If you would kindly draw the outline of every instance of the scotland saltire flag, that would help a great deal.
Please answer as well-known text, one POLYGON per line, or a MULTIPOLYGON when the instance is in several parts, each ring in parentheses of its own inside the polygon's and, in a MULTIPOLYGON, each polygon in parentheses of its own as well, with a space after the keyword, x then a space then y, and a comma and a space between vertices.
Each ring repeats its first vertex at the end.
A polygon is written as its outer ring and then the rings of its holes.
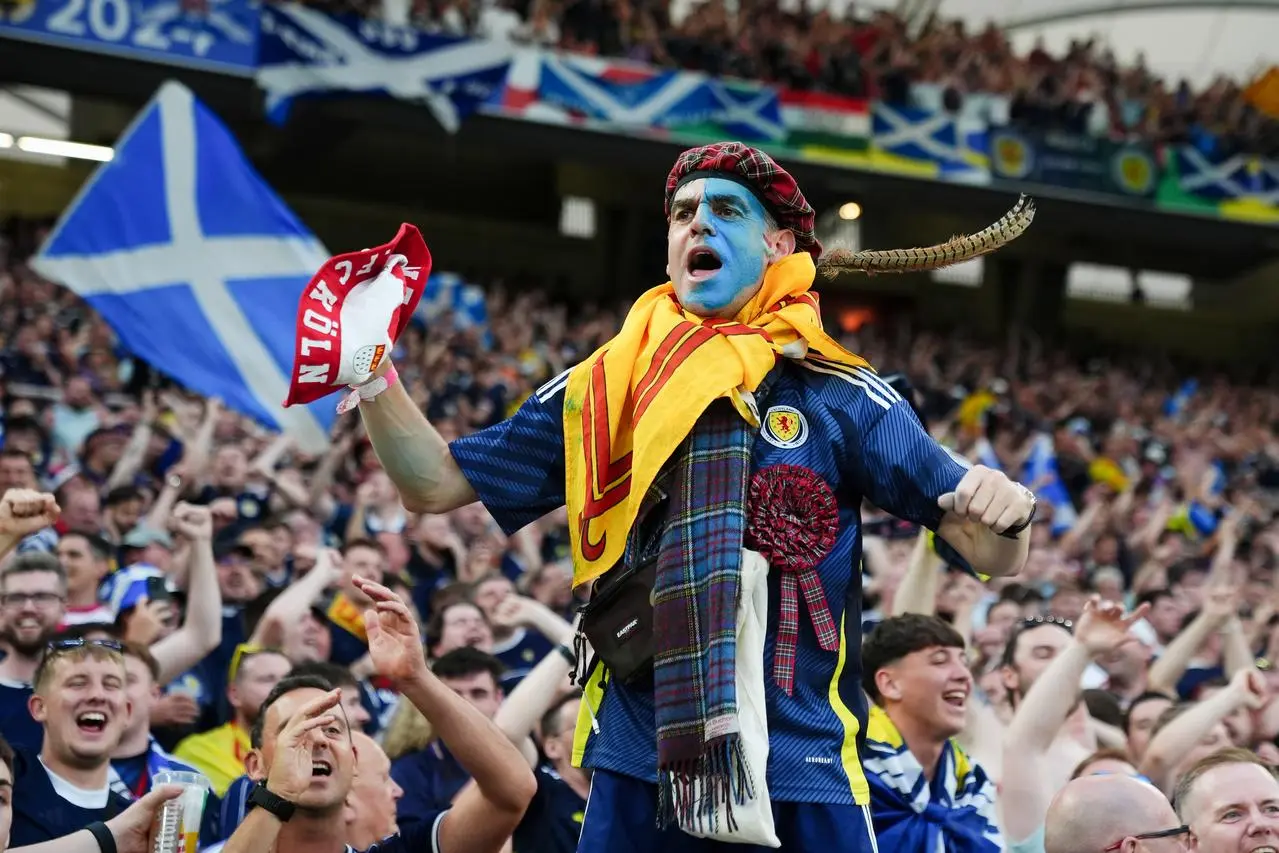
POLYGON ((1185 381, 1178 389, 1165 403, 1164 410, 1164 416, 1177 418, 1183 413, 1198 389, 1198 383, 1196 379, 1192 378, 1185 381))
POLYGON ((326 96, 376 93, 428 105, 444 129, 454 133, 463 120, 502 87, 515 50, 508 42, 480 39, 468 39, 432 34, 409 27, 395 27, 351 15, 334 16, 294 3, 262 5, 257 82, 266 94, 268 118, 283 124, 294 99, 304 96, 326 96))
POLYGON ((228 129, 182 85, 167 81, 118 140, 113 160, 100 166, 62 217, 31 264, 41 275, 63 284, 87 300, 112 327, 128 350, 196 393, 215 398, 271 428, 291 434, 303 449, 322 449, 336 413, 331 401, 284 409, 292 366, 297 306, 304 287, 329 254, 252 168, 228 129))
POLYGON ((749 138, 780 138, 784 133, 777 89, 741 84, 727 84, 704 75, 677 71, 659 71, 600 58, 569 56, 548 53, 541 55, 536 88, 538 100, 614 125, 654 128, 713 122, 724 125, 738 135, 749 138))
POLYGON ((1052 530, 1054 534, 1063 533, 1074 526, 1077 520, 1077 513, 1059 473, 1052 435, 1043 432, 1036 437, 1030 454, 1025 464, 1024 482, 1030 485, 1038 499, 1053 507, 1052 530))
POLYGON ((489 320, 485 295, 482 288, 464 281, 459 275, 452 273, 436 273, 429 277, 415 313, 424 322, 433 321, 445 312, 451 312, 454 326, 458 330, 477 328, 482 330, 485 345, 491 345, 491 338, 488 329, 489 320))
POLYGON ((989 170, 984 166, 985 159, 978 153, 968 149, 967 133, 961 130, 957 118, 948 112, 890 105, 882 102, 875 102, 872 108, 872 134, 874 147, 882 152, 908 161, 937 164, 938 174, 950 180, 980 183, 989 182, 989 170))

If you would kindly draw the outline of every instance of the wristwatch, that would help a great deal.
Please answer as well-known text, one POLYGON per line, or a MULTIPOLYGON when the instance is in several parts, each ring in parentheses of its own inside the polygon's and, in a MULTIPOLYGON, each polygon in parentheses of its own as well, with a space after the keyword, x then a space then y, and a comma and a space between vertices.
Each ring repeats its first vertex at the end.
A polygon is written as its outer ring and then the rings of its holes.
POLYGON ((1036 516, 1038 503, 1037 498, 1030 490, 1022 486, 1028 494, 1031 500, 1031 509, 1025 520, 1010 527, 1002 533, 1000 535, 1006 538, 1015 539, 1030 526, 1036 516))
POLYGON ((264 782, 258 782, 251 790, 247 801, 248 805, 259 807, 271 814, 282 822, 288 822, 294 813, 296 805, 269 791, 264 782))

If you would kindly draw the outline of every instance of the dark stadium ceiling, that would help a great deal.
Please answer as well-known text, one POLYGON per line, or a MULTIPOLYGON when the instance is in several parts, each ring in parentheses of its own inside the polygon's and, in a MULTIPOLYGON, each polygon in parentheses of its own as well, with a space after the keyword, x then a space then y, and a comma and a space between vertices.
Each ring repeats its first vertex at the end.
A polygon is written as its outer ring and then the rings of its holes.
MULTIPOLYGON (((1207 85, 1220 72, 1237 79, 1248 79, 1261 68, 1279 61, 1279 0, 1248 0, 1208 2, 1201 0, 958 0, 904 1, 881 0, 861 6, 937 8, 943 18, 961 18, 975 29, 992 20, 1009 31, 1018 50, 1027 52, 1041 36, 1048 51, 1060 55, 1072 39, 1094 36, 1113 50, 1120 63, 1131 64, 1143 53, 1148 67, 1169 79, 1185 78, 1197 86, 1207 85)), ((829 0, 836 5, 845 0, 829 0)))

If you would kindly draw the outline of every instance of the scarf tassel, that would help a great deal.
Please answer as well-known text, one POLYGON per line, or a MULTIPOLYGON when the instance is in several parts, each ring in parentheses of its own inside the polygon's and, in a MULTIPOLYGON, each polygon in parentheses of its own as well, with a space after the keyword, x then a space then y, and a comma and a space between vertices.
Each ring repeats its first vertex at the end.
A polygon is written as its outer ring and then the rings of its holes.
POLYGON ((740 735, 734 733, 708 745, 704 753, 693 760, 678 762, 665 768, 659 775, 657 821, 659 828, 665 828, 674 823, 680 827, 703 833, 716 833, 720 831, 720 808, 728 833, 737 831, 737 822, 733 812, 733 805, 744 805, 755 797, 753 778, 740 735))

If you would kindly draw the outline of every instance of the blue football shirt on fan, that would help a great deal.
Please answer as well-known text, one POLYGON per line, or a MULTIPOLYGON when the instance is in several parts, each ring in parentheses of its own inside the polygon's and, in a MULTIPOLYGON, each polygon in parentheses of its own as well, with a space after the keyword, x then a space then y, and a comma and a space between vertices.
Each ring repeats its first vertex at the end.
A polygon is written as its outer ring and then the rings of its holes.
MULTIPOLYGON (((768 632, 765 651, 766 697, 771 746, 767 773, 772 800, 785 802, 845 804, 869 802, 869 791, 858 757, 857 744, 865 729, 867 706, 860 686, 861 598, 861 531, 859 510, 864 499, 897 517, 935 529, 943 516, 936 500, 956 487, 966 469, 925 432, 909 404, 871 370, 808 360, 785 362, 760 404, 763 423, 753 447, 752 473, 774 465, 800 466, 825 480, 839 503, 839 529, 835 545, 817 569, 840 640, 837 652, 820 648, 806 608, 801 608, 793 694, 788 696, 771 678, 776 632, 768 632), (773 433, 768 412, 787 414, 788 434, 773 433)), ((451 454, 493 517, 509 535, 565 503, 563 417, 565 378, 563 374, 540 388, 508 421, 450 443, 451 454)), ((582 765, 656 783, 657 761, 653 693, 611 685, 598 666, 587 686, 574 750, 582 765)), ((768 625, 779 624, 779 597, 777 573, 770 574, 768 625)))
POLYGON ((28 701, 34 692, 32 686, 26 683, 0 679, 0 732, 11 746, 39 750, 43 740, 43 727, 30 716, 28 701))
POLYGON ((64 780, 55 781, 38 757, 38 750, 15 749, 12 800, 12 823, 8 842, 11 850, 56 839, 77 831, 94 822, 107 821, 120 814, 130 803, 128 798, 109 788, 104 791, 87 791, 72 788, 70 783, 64 780))
POLYGON ((579 795, 552 769, 544 766, 538 768, 535 773, 537 784, 536 792, 513 836, 513 853, 573 853, 577 850, 586 808, 586 799, 579 795))
MULTIPOLYGON (((402 827, 397 834, 390 836, 362 851, 356 849, 349 844, 345 846, 345 853, 467 853, 467 851, 449 851, 441 846, 440 837, 440 828, 447 811, 435 813, 422 822, 406 827, 402 827)), ((221 853, 225 843, 219 843, 202 849, 202 853, 221 853)))
POLYGON ((495 642, 492 653, 504 666, 506 670, 501 679, 501 686, 505 694, 509 695, 534 666, 554 648, 554 644, 538 631, 520 628, 502 643, 495 642))
POLYGON ((405 792, 397 804, 397 819, 402 829, 430 819, 440 811, 449 808, 453 800, 470 779, 470 775, 438 739, 421 750, 407 754, 393 761, 390 770, 391 777, 405 792))

